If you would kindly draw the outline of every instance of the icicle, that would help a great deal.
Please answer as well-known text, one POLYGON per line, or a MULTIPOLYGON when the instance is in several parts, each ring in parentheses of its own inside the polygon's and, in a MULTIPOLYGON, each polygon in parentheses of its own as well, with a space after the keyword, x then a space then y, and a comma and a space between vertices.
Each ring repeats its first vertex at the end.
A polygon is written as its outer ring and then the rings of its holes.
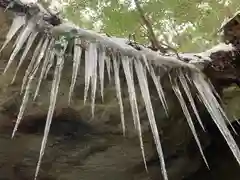
POLYGON ((226 121, 224 121, 228 124, 225 124, 230 126, 230 127, 237 136, 238 134, 236 130, 233 126, 230 120, 225 113, 221 107, 219 109, 225 118, 226 121))
POLYGON ((144 75, 147 82, 148 85, 148 83, 147 70, 147 68, 145 67, 143 67, 144 75))
POLYGON ((18 31, 26 22, 26 18, 25 16, 17 15, 13 20, 12 24, 6 36, 6 39, 0 50, 1 53, 2 51, 11 40, 13 37, 18 31))
POLYGON ((34 66, 35 62, 37 61, 37 57, 38 57, 41 50, 42 45, 44 38, 41 38, 35 50, 31 60, 26 71, 25 70, 25 74, 22 82, 21 93, 22 93, 27 82, 27 79, 34 66))
MULTIPOLYGON (((225 104, 223 103, 221 98, 219 94, 218 93, 210 80, 211 79, 208 79, 208 83, 210 87, 211 88, 213 93, 217 98, 221 105, 225 104)), ((225 117, 226 120, 228 124, 236 135, 238 135, 237 131, 236 130, 233 126, 229 118, 227 117, 225 117)), ((227 115, 223 112, 223 115, 225 116, 227 115)), ((221 111, 223 111, 223 110, 224 109, 220 108, 221 111)))
POLYGON ((20 109, 16 122, 12 135, 12 139, 14 137, 20 123, 24 114, 27 104, 27 103, 29 99, 30 92, 32 84, 32 82, 35 76, 39 66, 39 64, 37 65, 36 63, 36 66, 31 73, 28 74, 30 74, 28 80, 25 92, 22 103, 20 109))
POLYGON ((217 126, 227 143, 231 150, 239 165, 240 165, 240 151, 235 141, 227 127, 225 120, 226 116, 224 115, 224 111, 219 109, 221 108, 217 100, 213 94, 209 85, 204 79, 203 75, 199 73, 194 73, 192 76, 193 83, 194 83, 199 93, 200 97, 211 116, 213 120, 217 126))
POLYGON ((93 49, 93 57, 91 63, 92 61, 92 69, 91 84, 91 105, 92 113, 92 117, 94 117, 95 103, 96 94, 97 82, 97 67, 98 61, 97 63, 98 58, 97 54, 98 56, 96 45, 93 49))
POLYGON ((48 136, 53 115, 56 103, 57 96, 60 82, 62 69, 63 69, 64 61, 64 55, 63 55, 66 49, 67 45, 66 41, 63 48, 63 50, 58 54, 57 55, 57 63, 55 68, 54 79, 53 79, 51 92, 50 99, 50 103, 47 116, 46 121, 44 132, 44 135, 42 141, 39 158, 35 174, 35 180, 37 179, 37 175, 38 175, 41 163, 44 153, 46 146, 48 136))
POLYGON ((155 119, 154 113, 152 107, 149 91, 146 79, 145 78, 143 71, 143 67, 140 61, 134 60, 135 67, 137 75, 140 88, 142 95, 143 101, 144 99, 145 106, 147 113, 149 121, 153 136, 155 142, 161 165, 161 168, 164 180, 168 180, 164 158, 163 152, 158 131, 157 126, 155 119))
POLYGON ((181 69, 178 71, 179 75, 179 79, 184 90, 188 98, 190 103, 193 110, 200 125, 205 132, 205 129, 200 117, 194 102, 194 99, 193 98, 187 82, 183 73, 181 69))
POLYGON ((144 54, 142 57, 144 64, 146 67, 149 72, 150 70, 150 66, 149 62, 144 54))
MULTIPOLYGON (((27 75, 24 77, 26 78, 25 82, 27 82, 27 84, 25 92, 23 99, 22 105, 21 105, 19 113, 17 119, 12 135, 13 138, 15 134, 23 116, 24 112, 26 108, 29 97, 30 90, 31 88, 32 82, 35 76, 39 66, 42 58, 43 58, 44 54, 45 51, 49 40, 47 37, 43 45, 42 44, 42 42, 39 43, 41 47, 41 44, 42 46, 41 51, 38 53, 38 57, 36 61, 35 60, 35 59, 29 63, 33 62, 33 68, 29 68, 27 72, 26 71, 27 75), (28 79, 28 83, 27 81, 28 79)), ((43 41, 43 38, 42 39, 43 41)))
POLYGON ((33 17, 33 19, 29 20, 28 23, 24 29, 24 30, 20 35, 18 41, 17 40, 16 45, 11 55, 7 64, 3 73, 5 74, 8 69, 12 63, 15 57, 19 51, 23 46, 25 42, 28 38, 31 33, 32 32, 33 32, 36 25, 36 17, 33 17))
POLYGON ((90 67, 91 69, 90 65, 89 60, 90 62, 89 57, 89 46, 85 51, 85 81, 84 96, 84 104, 86 103, 87 95, 89 87, 90 82, 89 69, 90 67))
POLYGON ((111 62, 109 57, 106 57, 105 61, 106 63, 107 70, 109 81, 111 81, 111 62))
POLYGON ((104 98, 104 77, 105 61, 106 55, 104 50, 105 49, 101 48, 99 50, 99 62, 98 60, 99 64, 99 70, 100 86, 100 91, 102 99, 103 102, 104 98))
POLYGON ((72 94, 74 90, 75 85, 78 73, 79 67, 80 67, 82 51, 82 48, 80 47, 81 41, 80 39, 76 38, 74 44, 74 48, 73 63, 72 78, 70 87, 68 103, 70 106, 72 94))
POLYGON ((219 106, 220 106, 219 109, 222 113, 225 118, 227 125, 229 125, 235 134, 238 135, 237 131, 236 130, 233 126, 230 120, 227 116, 223 110, 220 105, 221 103, 221 105, 225 104, 222 102, 222 100, 219 94, 218 93, 210 80, 211 79, 208 79, 208 83, 213 93, 213 96, 214 94, 217 98, 217 99, 219 102, 220 103, 219 106))
POLYGON ((209 166, 206 159, 202 149, 201 144, 197 135, 196 128, 195 130, 194 124, 192 120, 191 116, 189 112, 186 104, 181 92, 177 83, 176 78, 172 80, 172 78, 170 74, 169 75, 170 81, 172 85, 172 88, 175 94, 179 101, 183 112, 185 117, 186 117, 188 124, 192 132, 199 149, 203 159, 207 167, 209 168, 209 166))
POLYGON ((17 38, 16 38, 12 47, 13 49, 17 46, 16 45, 19 41, 19 40, 22 36, 22 35, 25 31, 25 29, 28 24, 25 24, 20 30, 20 31, 17 36, 17 38))
POLYGON ((34 97, 33 99, 35 100, 39 92, 39 91, 41 84, 42 81, 47 68, 47 66, 50 60, 52 53, 53 47, 55 40, 53 37, 50 41, 50 42, 46 51, 46 53, 43 63, 41 73, 39 77, 38 83, 35 91, 34 97))
POLYGON ((56 53, 55 51, 52 51, 50 55, 50 58, 46 68, 46 73, 45 71, 44 79, 46 79, 49 71, 51 68, 53 66, 56 53))
POLYGON ((211 81, 210 80, 209 78, 208 81, 208 82, 212 90, 214 95, 217 97, 221 104, 223 104, 221 100, 221 98, 219 94, 216 90, 211 81))
POLYGON ((123 135, 125 136, 126 132, 125 123, 124 116, 124 112, 122 99, 121 90, 120 82, 119 73, 119 63, 121 62, 117 62, 116 57, 113 57, 113 61, 114 75, 115 80, 116 92, 117 97, 120 109, 121 124, 122 124, 123 135))
POLYGON ((134 84, 130 84, 133 83, 134 83, 132 73, 130 71, 130 60, 128 58, 124 57, 122 57, 122 63, 125 76, 127 83, 129 96, 129 100, 132 112, 134 125, 135 129, 136 127, 136 120, 139 118, 137 117, 139 114, 133 111, 138 108, 135 108, 135 99, 136 99, 134 84))
MULTIPOLYGON (((145 55, 142 55, 143 62, 144 66, 143 65, 144 73, 145 77, 147 81, 148 81, 147 71, 148 73, 150 69, 149 65, 150 66, 151 65, 147 60, 145 55)), ((147 82, 147 83, 148 83, 148 82, 147 82)))
POLYGON ((160 80, 160 79, 157 78, 153 68, 150 64, 149 69, 149 71, 155 85, 159 96, 159 98, 163 106, 165 112, 168 117, 168 109, 167 104, 164 93, 160 80))
POLYGON ((234 115, 233 116, 234 121, 236 121, 239 126, 240 124, 239 119, 234 115))
POLYGON ((13 84, 16 78, 18 72, 20 68, 26 57, 28 52, 29 52, 29 50, 31 47, 38 33, 37 31, 33 31, 29 37, 28 40, 27 44, 24 50, 20 60, 18 64, 17 68, 13 77, 11 84, 13 84))
POLYGON ((84 98, 84 105, 86 102, 87 96, 90 83, 91 78, 93 71, 93 67, 92 63, 97 57, 97 53, 96 44, 91 43, 87 49, 86 48, 85 55, 85 81, 84 98))
POLYGON ((128 58, 127 57, 123 57, 121 58, 124 72, 127 83, 128 88, 129 98, 131 109, 133 117, 134 125, 137 130, 139 138, 141 151, 145 167, 146 171, 148 171, 145 157, 144 144, 143 146, 142 134, 141 125, 139 116, 138 107, 136 99, 135 89, 134 86, 134 82, 133 77, 130 71, 130 65, 129 67, 130 62, 128 58))

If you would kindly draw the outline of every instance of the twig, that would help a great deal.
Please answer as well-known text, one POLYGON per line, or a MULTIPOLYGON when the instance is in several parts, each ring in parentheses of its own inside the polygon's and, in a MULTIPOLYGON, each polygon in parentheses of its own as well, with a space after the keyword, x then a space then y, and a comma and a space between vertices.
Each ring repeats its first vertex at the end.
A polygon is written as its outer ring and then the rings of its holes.
POLYGON ((154 32, 151 24, 147 18, 145 17, 143 9, 142 9, 138 0, 134 0, 135 4, 140 15, 142 20, 144 23, 146 25, 149 37, 150 42, 151 41, 153 48, 158 50, 163 53, 166 53, 168 49, 169 50, 170 50, 175 53, 178 59, 181 60, 181 59, 176 49, 162 42, 160 42, 158 41, 154 32), (168 47, 166 48, 162 47, 164 46, 168 47))
POLYGON ((140 15, 142 20, 146 26, 149 34, 149 40, 151 41, 153 48, 155 48, 159 50, 161 51, 159 52, 166 53, 166 49, 160 45, 160 43, 158 41, 154 32, 151 24, 147 19, 144 14, 144 12, 140 5, 138 0, 134 0, 135 4, 140 15))

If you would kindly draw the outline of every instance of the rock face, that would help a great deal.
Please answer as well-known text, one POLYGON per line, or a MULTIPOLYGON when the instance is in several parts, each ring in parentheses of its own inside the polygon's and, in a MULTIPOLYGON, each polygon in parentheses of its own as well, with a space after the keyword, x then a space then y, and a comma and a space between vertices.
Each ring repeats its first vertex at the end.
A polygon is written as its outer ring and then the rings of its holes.
MULTIPOLYGON (((104 104, 99 95, 97 99, 95 116, 92 118, 90 104, 83 105, 84 76, 83 75, 84 69, 81 69, 78 79, 77 85, 71 106, 67 106, 68 95, 72 65, 71 61, 66 61, 64 70, 61 81, 61 85, 56 109, 52 124, 47 146, 38 179, 47 180, 109 180, 113 179, 118 180, 157 180, 161 179, 161 171, 158 158, 156 154, 151 132, 148 125, 147 116, 139 93, 138 92, 140 118, 142 122, 143 135, 149 174, 145 171, 142 160, 137 133, 134 129, 131 112, 127 96, 127 88, 123 86, 124 106, 127 129, 127 135, 123 138, 121 127, 119 109, 117 101, 115 97, 115 90, 112 83, 106 84, 104 104)), ((198 179, 225 180, 238 180, 240 177, 239 168, 222 137, 211 123, 211 120, 204 110, 200 110, 207 128, 207 133, 203 133, 198 124, 196 124, 210 166, 211 172, 206 169, 181 110, 180 106, 176 104, 177 100, 173 95, 171 90, 166 86, 166 97, 168 98, 171 117, 166 117, 158 99, 157 93, 153 89, 151 93, 157 122, 159 127, 168 172, 170 180, 194 180, 198 179)), ((44 129, 49 100, 49 95, 52 77, 51 73, 44 82, 39 95, 37 101, 28 103, 28 107, 17 134, 15 138, 11 140, 11 134, 21 103, 21 97, 20 92, 21 84, 27 64, 27 62, 20 72, 15 83, 10 84, 17 63, 14 63, 6 75, 0 75, 0 180, 27 180, 33 179, 44 129)), ((1 38, 2 44, 9 25, 9 15, 0 10, 1 38)), ((0 71, 2 72, 8 59, 11 50, 8 46, 0 58, 0 71)), ((240 134, 240 129, 235 122, 236 129, 240 134)), ((240 144, 240 139, 237 138, 238 143, 240 144)))

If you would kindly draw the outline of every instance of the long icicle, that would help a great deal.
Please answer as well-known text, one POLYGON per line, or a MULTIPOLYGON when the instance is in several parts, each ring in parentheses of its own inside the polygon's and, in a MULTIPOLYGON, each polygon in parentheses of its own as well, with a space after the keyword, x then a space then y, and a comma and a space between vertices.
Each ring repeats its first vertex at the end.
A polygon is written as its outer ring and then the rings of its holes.
POLYGON ((204 131, 205 131, 205 128, 200 117, 195 104, 190 90, 187 82, 183 73, 181 69, 180 68, 178 72, 179 76, 179 79, 184 90, 188 98, 192 108, 198 121, 198 122, 204 131))
MULTIPOLYGON (((116 93, 119 105, 120 110, 120 114, 122 127, 123 134, 125 137, 126 131, 125 124, 124 113, 123 104, 121 92, 121 88, 119 74, 119 65, 120 61, 117 62, 116 56, 115 58, 113 55, 112 59, 113 61, 114 73, 115 83, 116 89, 116 93)), ((120 60, 119 58, 118 60, 120 60)))
POLYGON ((150 65, 149 70, 151 76, 156 87, 158 95, 164 109, 166 115, 168 116, 168 108, 164 93, 160 80, 160 79, 157 78, 153 68, 152 65, 150 65))
POLYGON ((23 63, 26 58, 27 54, 32 46, 33 43, 38 34, 38 32, 37 31, 33 31, 30 35, 28 39, 28 41, 21 57, 21 59, 20 59, 17 67, 12 80, 11 83, 12 84, 13 84, 16 78, 18 72, 23 63))
POLYGON ((43 44, 44 38, 41 38, 35 50, 31 60, 26 71, 25 70, 25 75, 24 75, 21 88, 21 93, 22 93, 24 89, 27 82, 28 77, 30 73, 34 67, 36 60, 37 62, 37 57, 38 57, 41 50, 42 44, 43 44))
POLYGON ((234 156, 238 163, 239 165, 240 163, 240 151, 226 124, 225 121, 226 116, 223 115, 224 111, 219 110, 219 108, 221 108, 217 100, 213 94, 211 88, 207 82, 204 79, 203 75, 199 73, 193 73, 192 75, 192 79, 194 84, 197 89, 201 99, 206 107, 214 122, 220 131, 226 141, 232 152, 234 156))
POLYGON ((50 58, 48 63, 46 69, 44 76, 44 79, 46 79, 48 74, 54 63, 56 52, 54 51, 52 51, 50 55, 50 58))
POLYGON ((85 81, 84 98, 84 104, 85 104, 87 99, 89 87, 90 86, 90 82, 93 71, 93 68, 92 63, 94 60, 94 58, 97 58, 97 53, 96 44, 90 43, 88 47, 85 52, 85 81))
POLYGON ((107 56, 105 60, 107 69, 108 76, 110 83, 111 81, 111 73, 112 67, 111 69, 112 65, 111 62, 110 57, 107 56))
POLYGON ((2 51, 11 40, 13 37, 18 31, 26 22, 26 16, 16 15, 14 19, 13 20, 12 24, 6 36, 6 39, 0 50, 1 53, 2 51))
MULTIPOLYGON (((42 47, 41 47, 41 51, 37 51, 39 50, 35 51, 38 52, 36 56, 37 56, 37 60, 33 59, 31 60, 34 61, 34 67, 31 69, 29 69, 28 74, 26 77, 27 84, 25 92, 23 99, 17 119, 12 135, 12 139, 13 138, 16 132, 21 121, 26 108, 29 97, 31 87, 32 83, 33 80, 35 76, 41 61, 44 54, 42 53, 45 52, 46 47, 48 43, 48 38, 47 38, 44 43, 43 45, 42 44, 41 41, 39 44, 40 46, 42 45, 42 47)), ((31 65, 31 62, 30 63, 31 65)))
POLYGON ((47 116, 46 121, 44 132, 44 135, 42 141, 39 157, 35 174, 35 180, 36 180, 39 172, 41 163, 45 150, 47 142, 47 140, 51 124, 54 111, 56 103, 57 96, 60 82, 62 70, 64 65, 64 55, 63 55, 66 49, 67 45, 66 41, 63 48, 63 49, 59 54, 55 54, 57 55, 57 63, 55 69, 54 78, 52 83, 52 87, 50 97, 50 103, 47 116))
POLYGON ((36 68, 29 77, 28 80, 24 95, 22 100, 22 104, 21 104, 19 112, 17 118, 14 129, 12 133, 12 138, 14 137, 16 132, 23 117, 25 110, 26 109, 29 98, 30 92, 32 86, 32 82, 38 69, 39 68, 36 68))
POLYGON ((192 132, 199 149, 203 159, 205 163, 209 170, 209 166, 205 157, 200 141, 197 135, 196 128, 195 130, 194 124, 192 120, 191 116, 188 110, 187 106, 180 90, 177 82, 176 78, 173 79, 169 73, 169 77, 172 87, 172 88, 176 96, 179 101, 180 104, 185 117, 192 132))
POLYGON ((35 100, 37 98, 41 84, 42 81, 44 77, 44 75, 47 69, 47 66, 50 60, 52 53, 53 47, 55 40, 53 37, 50 41, 50 42, 46 51, 46 53, 43 63, 40 75, 39 77, 37 86, 35 92, 34 97, 33 99, 35 100))
POLYGON ((89 69, 90 64, 89 61, 90 61, 89 58, 89 46, 88 46, 85 51, 85 79, 84 94, 84 104, 86 103, 87 95, 90 82, 89 69))
POLYGON ((24 31, 20 34, 17 43, 16 41, 16 45, 13 51, 5 68, 3 73, 4 75, 12 63, 15 57, 20 50, 23 46, 25 42, 28 38, 30 36, 31 32, 33 32, 36 25, 36 20, 37 16, 34 16, 30 21, 29 19, 28 23, 24 29, 24 31))
POLYGON ((99 56, 98 54, 99 60, 98 59, 99 65, 99 71, 100 87, 100 94, 101 92, 102 101, 104 101, 104 74, 105 64, 105 60, 106 56, 105 51, 103 48, 104 47, 100 47, 98 52, 99 56))
POLYGON ((164 180, 168 180, 168 178, 165 164, 163 152, 158 131, 157 125, 156 123, 154 114, 150 97, 148 86, 147 82, 144 75, 143 67, 140 61, 134 60, 135 69, 137 74, 139 85, 142 95, 143 101, 144 99, 145 106, 147 113, 149 121, 153 136, 156 147, 161 165, 162 174, 164 179, 164 180))
POLYGON ((71 104, 71 100, 75 85, 78 73, 79 68, 80 66, 82 53, 82 49, 80 45, 81 44, 81 40, 79 38, 75 38, 74 43, 74 47, 73 64, 72 77, 69 93, 69 97, 68 102, 69 106, 71 104))
POLYGON ((136 99, 134 84, 130 84, 133 83, 134 83, 133 78, 131 71, 130 64, 130 60, 128 58, 124 57, 120 58, 122 59, 122 64, 126 80, 128 88, 129 100, 132 112, 133 118, 134 127, 136 128, 137 126, 137 119, 139 119, 139 114, 134 111, 138 111, 137 107, 134 106, 136 106, 135 99, 136 99))
MULTIPOLYGON (((222 106, 224 103, 223 104, 222 100, 220 96, 213 85, 210 79, 208 79, 208 83, 213 93, 217 98, 217 99, 222 106)), ((225 118, 228 124, 236 135, 238 135, 237 131, 236 130, 233 126, 229 118, 228 118, 224 112, 223 113, 223 115, 226 116, 225 118)), ((222 111, 224 110, 221 108, 219 109, 222 111)))
POLYGON ((95 107, 96 92, 97 84, 97 73, 98 55, 96 45, 93 49, 93 57, 91 62, 92 62, 91 66, 92 66, 91 84, 91 105, 92 113, 92 117, 94 117, 95 107))
POLYGON ((126 80, 127 82, 129 97, 130 104, 133 118, 134 125, 137 130, 139 138, 141 151, 145 167, 146 171, 148 171, 147 165, 146 163, 144 147, 142 137, 142 132, 140 120, 136 98, 134 83, 133 77, 130 69, 130 61, 127 57, 123 57, 121 58, 122 62, 123 68, 125 75, 126 80))

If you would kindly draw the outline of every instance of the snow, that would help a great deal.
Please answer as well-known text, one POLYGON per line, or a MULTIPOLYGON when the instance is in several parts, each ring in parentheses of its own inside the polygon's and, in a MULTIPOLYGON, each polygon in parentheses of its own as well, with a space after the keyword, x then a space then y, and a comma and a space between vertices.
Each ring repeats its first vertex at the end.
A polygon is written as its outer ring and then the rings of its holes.
POLYGON ((225 26, 237 16, 239 16, 240 15, 240 11, 238 11, 230 18, 225 18, 220 27, 220 30, 222 30, 224 26, 225 26))
POLYGON ((20 0, 21 3, 26 4, 33 4, 37 3, 38 0, 20 0))
POLYGON ((225 52, 229 51, 233 51, 235 49, 232 44, 229 44, 221 43, 208 50, 204 52, 197 54, 203 57, 204 58, 210 58, 210 55, 213 53, 220 51, 225 51, 225 52))
POLYGON ((233 45, 232 47, 232 44, 229 44, 221 43, 217 45, 210 49, 203 52, 197 53, 180 53, 179 55, 181 58, 190 60, 190 63, 200 62, 205 60, 207 61, 211 61, 211 57, 210 59, 211 54, 212 54, 219 51, 226 51, 224 52, 233 51, 235 49, 233 45))

